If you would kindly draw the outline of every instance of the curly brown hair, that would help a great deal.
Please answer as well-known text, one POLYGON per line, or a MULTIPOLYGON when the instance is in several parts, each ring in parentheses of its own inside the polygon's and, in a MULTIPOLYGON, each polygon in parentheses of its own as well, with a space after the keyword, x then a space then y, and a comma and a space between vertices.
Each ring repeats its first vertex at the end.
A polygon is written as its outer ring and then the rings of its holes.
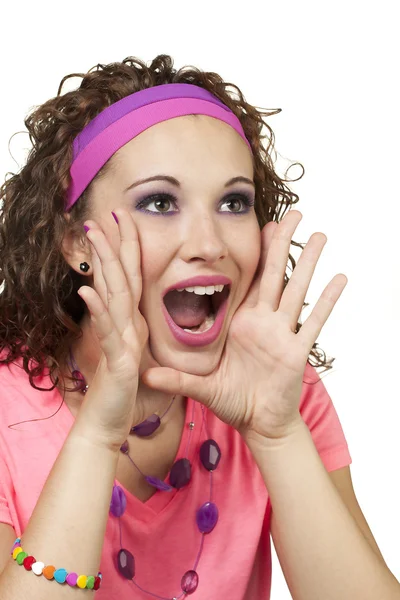
MULTIPOLYGON (((60 83, 57 95, 32 111, 25 121, 32 147, 25 164, 19 173, 11 175, 0 188, 0 199, 3 203, 0 225, 0 286, 4 286, 0 298, 0 354, 5 348, 7 352, 0 364, 8 364, 22 357, 22 364, 32 387, 42 390, 32 381, 47 368, 54 388, 60 381, 56 373, 67 358, 69 346, 83 334, 79 324, 87 307, 76 291, 85 283, 84 277, 70 268, 61 251, 62 241, 68 229, 77 235, 82 235, 84 221, 90 218, 89 186, 71 209, 69 223, 65 218, 65 199, 70 180, 73 139, 92 119, 108 106, 137 91, 166 83, 185 83, 197 85, 210 91, 231 109, 238 118, 251 145, 254 157, 254 178, 256 189, 255 209, 260 229, 271 220, 279 221, 290 207, 300 199, 285 183, 300 180, 305 170, 296 180, 280 179, 274 168, 274 133, 263 117, 279 113, 281 109, 259 110, 248 103, 238 86, 226 82, 216 73, 202 71, 190 65, 175 70, 170 55, 158 55, 149 66, 133 56, 111 64, 98 64, 86 73, 75 73, 65 76, 60 83), (60 95, 64 82, 73 77, 82 77, 80 88, 60 95)), ((307 360, 312 366, 330 369, 334 359, 327 359, 324 352, 315 343, 307 360)), ((290 254, 288 269, 293 270, 296 263, 290 254)), ((108 162, 95 178, 107 173, 108 162)), ((302 249, 305 245, 291 241, 302 249)), ((290 280, 286 272, 285 285, 290 280)))

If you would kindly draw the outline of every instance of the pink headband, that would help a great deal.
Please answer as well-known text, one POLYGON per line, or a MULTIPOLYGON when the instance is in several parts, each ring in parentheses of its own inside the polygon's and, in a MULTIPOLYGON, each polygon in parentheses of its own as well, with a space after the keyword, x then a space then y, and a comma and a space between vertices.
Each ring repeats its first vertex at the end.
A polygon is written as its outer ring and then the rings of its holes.
POLYGON ((233 127, 244 140, 252 151, 239 120, 233 112, 215 96, 203 88, 190 84, 175 83, 157 86, 136 92, 109 106, 98 115, 78 134, 73 143, 73 161, 70 169, 71 181, 67 194, 65 210, 68 212, 99 171, 117 150, 138 135, 155 124, 180 116, 195 114, 207 115, 223 121, 233 127))

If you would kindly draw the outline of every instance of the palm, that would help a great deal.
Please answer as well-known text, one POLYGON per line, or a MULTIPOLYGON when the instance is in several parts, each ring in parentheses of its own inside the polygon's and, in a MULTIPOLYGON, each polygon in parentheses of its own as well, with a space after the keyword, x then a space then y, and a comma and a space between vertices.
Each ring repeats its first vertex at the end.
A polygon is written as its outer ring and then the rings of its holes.
POLYGON ((290 400, 293 388, 298 384, 298 374, 304 366, 307 356, 293 350, 293 339, 297 336, 287 326, 286 322, 278 312, 269 311, 261 302, 255 308, 244 303, 235 314, 229 330, 225 350, 218 366, 208 377, 208 387, 214 391, 208 405, 219 418, 240 431, 255 429, 265 421, 273 422, 276 427, 286 423, 287 418, 291 418, 293 410, 290 400), (282 403, 287 394, 289 396, 286 408, 282 403), (257 399, 265 397, 265 402, 261 403, 257 399), (229 404, 224 400, 229 397, 229 404))

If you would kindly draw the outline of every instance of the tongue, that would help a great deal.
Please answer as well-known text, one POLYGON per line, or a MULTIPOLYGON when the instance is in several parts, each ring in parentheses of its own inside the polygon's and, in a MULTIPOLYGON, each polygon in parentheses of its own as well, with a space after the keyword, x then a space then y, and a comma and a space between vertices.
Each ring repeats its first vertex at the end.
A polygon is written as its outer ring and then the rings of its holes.
POLYGON ((165 296, 164 301, 167 309, 172 318, 177 325, 183 328, 189 328, 198 326, 204 321, 211 311, 211 300, 209 295, 198 295, 191 292, 181 291, 183 292, 172 291, 165 296))

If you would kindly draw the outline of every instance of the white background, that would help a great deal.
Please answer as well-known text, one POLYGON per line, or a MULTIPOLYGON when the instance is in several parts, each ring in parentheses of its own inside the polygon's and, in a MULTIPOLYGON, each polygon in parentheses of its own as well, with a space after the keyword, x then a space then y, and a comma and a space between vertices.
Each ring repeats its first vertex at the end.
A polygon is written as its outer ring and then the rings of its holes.
MULTIPOLYGON (((399 38, 394 1, 366 2, 257 2, 250 0, 235 7, 232 2, 114 2, 104 4, 89 2, 47 3, 40 0, 30 4, 10 3, 3 9, 0 45, 1 88, 0 134, 0 173, 18 169, 7 151, 11 134, 24 129, 23 118, 32 107, 55 95, 61 78, 68 73, 85 71, 98 63, 120 61, 131 54, 148 62, 160 53, 172 54, 177 68, 189 64, 213 71, 241 88, 249 102, 267 108, 283 108, 283 112, 270 119, 279 153, 278 168, 281 174, 291 161, 299 160, 306 169, 305 177, 291 188, 301 196, 298 206, 304 216, 295 239, 305 242, 313 231, 323 231, 329 237, 307 299, 313 304, 334 273, 343 272, 349 277, 349 284, 319 338, 320 346, 336 358, 335 369, 324 378, 346 435, 353 461, 351 469, 356 495, 390 570, 400 579, 399 546, 400 533, 399 510, 400 409, 399 376, 400 295, 398 258, 399 206, 398 175, 399 157, 399 38)), ((272 600, 291 598, 274 552, 272 600)), ((29 141, 25 133, 12 139, 10 149, 17 161, 22 162, 29 141)))

